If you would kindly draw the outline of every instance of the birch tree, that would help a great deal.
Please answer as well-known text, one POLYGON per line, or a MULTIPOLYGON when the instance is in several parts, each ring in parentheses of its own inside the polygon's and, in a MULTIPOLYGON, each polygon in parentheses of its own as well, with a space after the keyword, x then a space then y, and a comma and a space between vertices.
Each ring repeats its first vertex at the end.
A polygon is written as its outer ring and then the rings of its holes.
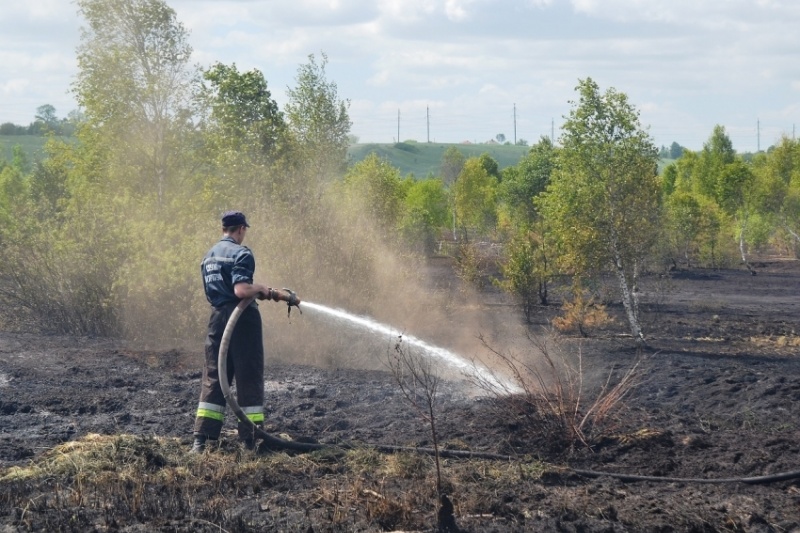
POLYGON ((79 71, 73 88, 78 102, 85 111, 86 127, 83 131, 83 139, 100 149, 102 143, 108 155, 107 166, 99 171, 100 175, 117 179, 139 195, 149 196, 154 192, 159 206, 163 205, 166 191, 181 152, 177 147, 188 117, 189 92, 193 73, 188 64, 192 50, 188 42, 188 32, 176 18, 176 13, 162 0, 77 0, 78 8, 86 23, 81 32, 81 41, 77 51, 79 71))
POLYGON ((639 316, 637 281, 641 266, 656 241, 660 211, 657 172, 658 151, 649 135, 640 125, 638 111, 630 104, 626 95, 611 88, 602 94, 596 82, 589 78, 580 81, 576 89, 579 95, 578 102, 571 102, 572 108, 563 127, 559 165, 546 192, 540 197, 539 204, 555 239, 559 242, 561 264, 578 276, 597 273, 610 267, 616 277, 633 338, 639 347, 645 343, 639 316))
POLYGON ((289 130, 297 143, 298 157, 303 162, 307 178, 313 178, 319 185, 340 177, 344 173, 351 123, 348 112, 350 104, 349 100, 339 98, 337 84, 327 78, 326 68, 328 60, 324 52, 319 63, 313 54, 308 56, 308 62, 298 68, 295 88, 287 88, 286 94, 289 100, 284 109, 289 130))

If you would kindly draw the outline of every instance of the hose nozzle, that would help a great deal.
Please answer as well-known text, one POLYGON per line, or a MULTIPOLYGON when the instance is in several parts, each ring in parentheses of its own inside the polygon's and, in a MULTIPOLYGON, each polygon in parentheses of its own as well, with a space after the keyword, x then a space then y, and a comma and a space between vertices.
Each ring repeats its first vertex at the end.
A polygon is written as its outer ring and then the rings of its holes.
POLYGON ((298 308, 298 311, 302 314, 300 307, 301 300, 294 291, 288 288, 281 289, 287 293, 286 301, 287 303, 287 315, 290 316, 291 312, 291 308, 294 306, 298 308))

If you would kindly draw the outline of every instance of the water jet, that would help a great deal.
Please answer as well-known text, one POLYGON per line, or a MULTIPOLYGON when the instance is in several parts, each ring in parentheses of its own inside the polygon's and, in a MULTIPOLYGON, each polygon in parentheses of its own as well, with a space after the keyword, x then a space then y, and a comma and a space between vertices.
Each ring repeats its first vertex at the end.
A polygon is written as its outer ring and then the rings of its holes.
POLYGON ((427 356, 432 357, 460 371, 467 377, 472 376, 476 377, 482 384, 486 384, 502 393, 515 393, 520 392, 520 387, 508 380, 498 376, 487 368, 476 362, 468 360, 462 356, 444 348, 429 343, 412 335, 407 334, 389 325, 377 321, 367 316, 353 314, 344 310, 310 302, 304 301, 302 305, 304 309, 308 309, 349 326, 366 329, 376 334, 383 335, 390 339, 402 339, 402 342, 409 346, 417 349, 427 356))

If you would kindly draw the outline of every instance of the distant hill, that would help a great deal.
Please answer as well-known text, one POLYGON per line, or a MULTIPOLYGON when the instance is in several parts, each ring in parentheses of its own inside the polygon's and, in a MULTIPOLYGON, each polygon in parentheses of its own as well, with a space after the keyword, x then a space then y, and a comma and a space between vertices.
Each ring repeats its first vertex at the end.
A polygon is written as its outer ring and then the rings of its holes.
POLYGON ((13 148, 18 145, 23 149, 30 163, 42 159, 45 155, 43 149, 48 137, 33 135, 0 135, 0 160, 11 161, 13 156, 13 148))
MULTIPOLYGON (((430 174, 438 175, 441 164, 442 155, 449 147, 453 146, 460 150, 467 158, 488 153, 496 160, 501 169, 516 164, 528 151, 530 147, 493 144, 461 144, 407 142, 392 144, 359 144, 351 146, 348 152, 348 160, 351 164, 362 160, 371 153, 375 152, 400 170, 403 176, 410 174, 422 179, 430 174)), ((0 159, 11 160, 14 146, 18 145, 22 147, 31 162, 41 159, 45 155, 43 149, 47 140, 45 136, 23 135, 0 135, 0 159)))
POLYGON ((371 153, 375 153, 380 157, 387 160, 400 171, 403 176, 411 174, 418 178, 424 178, 431 174, 439 176, 442 156, 448 148, 454 147, 463 153, 466 158, 479 156, 483 153, 487 153, 496 160, 501 169, 517 164, 523 156, 527 154, 531 147, 523 146, 492 144, 462 144, 422 143, 406 141, 401 143, 391 144, 359 144, 351 146, 348 152, 348 160, 351 164, 363 160, 371 153))
MULTIPOLYGON (((372 152, 387 160, 400 171, 403 177, 412 174, 418 178, 425 178, 430 174, 439 176, 442 156, 449 147, 455 147, 468 158, 487 153, 497 161, 500 169, 515 165, 527 154, 530 147, 523 146, 492 144, 468 144, 422 143, 406 141, 402 143, 390 144, 378 144, 374 143, 353 145, 347 150, 348 163, 353 164, 366 158, 372 152)), ((22 135, 0 135, 0 158, 11 162, 14 146, 18 145, 22 147, 31 163, 45 156, 43 148, 47 140, 45 136, 22 135)), ((662 160, 659 165, 660 170, 672 160, 662 160)))

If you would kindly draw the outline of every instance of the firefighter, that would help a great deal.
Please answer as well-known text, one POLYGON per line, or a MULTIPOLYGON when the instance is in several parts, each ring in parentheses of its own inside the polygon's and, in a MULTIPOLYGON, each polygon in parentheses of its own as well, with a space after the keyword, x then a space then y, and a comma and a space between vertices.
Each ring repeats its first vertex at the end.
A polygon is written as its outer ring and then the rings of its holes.
MULTIPOLYGON (((250 249, 242 245, 249 227, 245 215, 239 211, 227 211, 222 216, 222 237, 206 254, 201 264, 201 271, 206 298, 212 306, 205 345, 205 360, 198 407, 194 427, 194 441, 191 452, 198 453, 204 451, 208 440, 218 440, 223 425, 226 402, 221 389, 217 367, 221 339, 231 314, 241 300, 252 298, 263 300, 286 301, 292 306, 300 303, 293 291, 280 291, 261 284, 254 283, 255 259, 250 249)), ((242 313, 232 333, 227 356, 228 383, 236 379, 237 401, 248 418, 257 426, 263 425, 264 417, 264 357, 261 316, 255 299, 242 313)), ((255 438, 252 427, 240 421, 238 427, 239 437, 249 449, 255 448, 255 438)))

